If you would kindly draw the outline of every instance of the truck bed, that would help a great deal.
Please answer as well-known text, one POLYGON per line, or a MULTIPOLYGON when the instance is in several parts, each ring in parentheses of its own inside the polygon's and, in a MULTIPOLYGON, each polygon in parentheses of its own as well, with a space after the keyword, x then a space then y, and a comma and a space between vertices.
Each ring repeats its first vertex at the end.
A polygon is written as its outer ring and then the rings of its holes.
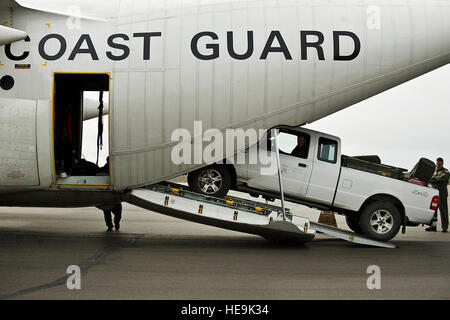
POLYGON ((408 171, 407 169, 400 168, 383 164, 380 164, 367 161, 344 155, 342 155, 341 160, 341 165, 344 167, 350 168, 387 177, 400 180, 404 178, 404 173, 408 171))

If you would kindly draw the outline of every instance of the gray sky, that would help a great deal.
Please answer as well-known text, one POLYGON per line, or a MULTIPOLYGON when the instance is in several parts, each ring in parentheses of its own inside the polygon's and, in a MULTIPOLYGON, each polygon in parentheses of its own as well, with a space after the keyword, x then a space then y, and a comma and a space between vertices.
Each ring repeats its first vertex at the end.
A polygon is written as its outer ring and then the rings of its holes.
POLYGON ((411 170, 422 156, 434 161, 439 156, 444 158, 446 168, 450 168, 450 64, 445 66, 336 113, 306 126, 308 128, 336 135, 342 139, 342 150, 345 155, 379 155, 383 163, 400 167, 411 170))

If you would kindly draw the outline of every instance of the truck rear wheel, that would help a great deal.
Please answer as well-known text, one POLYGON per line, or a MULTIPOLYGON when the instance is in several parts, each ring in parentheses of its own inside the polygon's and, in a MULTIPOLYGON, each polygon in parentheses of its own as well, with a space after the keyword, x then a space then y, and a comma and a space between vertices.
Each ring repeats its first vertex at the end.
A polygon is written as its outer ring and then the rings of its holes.
POLYGON ((225 196, 231 188, 231 184, 232 178, 230 173, 226 167, 218 165, 213 165, 197 170, 188 174, 188 182, 190 190, 194 191, 194 192, 210 196, 221 198, 225 196))
POLYGON ((389 202, 385 201, 378 201, 370 204, 364 208, 360 216, 359 223, 362 233, 372 239, 382 241, 386 241, 390 240, 396 236, 401 226, 401 215, 396 206, 389 202))

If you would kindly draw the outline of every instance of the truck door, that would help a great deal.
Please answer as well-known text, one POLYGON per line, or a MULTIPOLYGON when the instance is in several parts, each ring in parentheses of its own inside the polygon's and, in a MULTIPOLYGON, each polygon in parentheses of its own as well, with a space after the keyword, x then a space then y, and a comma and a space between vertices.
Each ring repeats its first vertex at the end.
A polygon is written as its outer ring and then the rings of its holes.
MULTIPOLYGON (((287 129, 281 129, 278 137, 279 141, 281 172, 284 190, 285 194, 293 197, 304 198, 307 192, 309 180, 311 176, 315 141, 313 136, 299 131, 287 129), (299 148, 299 140, 305 140, 305 145, 299 148)), ((279 191, 278 176, 276 169, 269 175, 262 175, 260 165, 248 165, 248 171, 249 179, 247 184, 251 187, 275 192, 279 191)), ((272 155, 271 159, 276 159, 273 142, 270 146, 272 155)), ((276 168, 276 162, 272 164, 276 168)))
POLYGON ((310 180, 306 196, 306 198, 315 202, 326 204, 332 204, 340 172, 340 144, 338 140, 318 136, 318 145, 316 154, 314 156, 314 163, 310 180))

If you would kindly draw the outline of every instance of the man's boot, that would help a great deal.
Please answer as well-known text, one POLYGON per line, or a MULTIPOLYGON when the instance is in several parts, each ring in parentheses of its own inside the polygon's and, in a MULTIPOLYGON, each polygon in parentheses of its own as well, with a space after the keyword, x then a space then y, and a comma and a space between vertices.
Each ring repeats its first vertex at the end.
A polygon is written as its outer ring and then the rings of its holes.
POLYGON ((116 217, 114 220, 115 230, 118 231, 119 231, 120 227, 120 222, 116 217))

